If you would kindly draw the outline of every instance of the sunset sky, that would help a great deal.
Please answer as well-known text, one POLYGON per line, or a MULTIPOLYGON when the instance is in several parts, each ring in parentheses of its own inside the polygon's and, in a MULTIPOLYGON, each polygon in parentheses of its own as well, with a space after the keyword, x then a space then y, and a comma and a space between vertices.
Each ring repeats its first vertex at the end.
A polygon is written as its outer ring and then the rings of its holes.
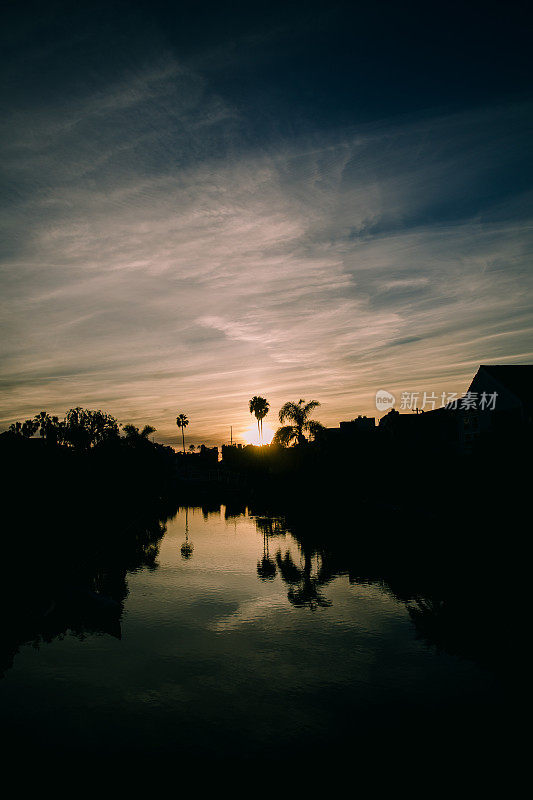
POLYGON ((532 163, 531 32, 522 3, 248 3, 112 2, 101 3, 11 3, 3 20, 1 250, 1 429, 42 409, 61 415, 75 405, 107 410, 123 422, 154 425, 158 441, 178 445, 177 412, 189 415, 188 441, 215 445, 229 440, 230 425, 240 441, 251 422, 247 400, 257 394, 267 397, 273 410, 265 422, 275 427, 278 408, 287 400, 319 399, 318 419, 329 426, 363 413, 375 416, 375 391, 464 391, 480 363, 531 363, 533 359, 532 284, 532 163))

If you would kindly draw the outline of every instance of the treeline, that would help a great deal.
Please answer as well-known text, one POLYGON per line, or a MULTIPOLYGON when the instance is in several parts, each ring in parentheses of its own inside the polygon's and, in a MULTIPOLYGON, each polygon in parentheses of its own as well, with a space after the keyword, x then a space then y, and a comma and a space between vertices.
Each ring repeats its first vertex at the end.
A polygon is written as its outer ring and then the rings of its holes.
POLYGON ((155 429, 148 425, 141 429, 131 424, 121 426, 113 416, 102 411, 78 407, 69 410, 62 419, 42 411, 34 417, 14 424, 0 436, 0 456, 7 474, 4 511, 34 513, 47 525, 51 521, 57 534, 59 527, 83 526, 85 530, 106 520, 106 527, 120 527, 120 520, 135 519, 148 506, 158 504, 172 494, 175 471, 175 455, 173 449, 149 440, 155 429))
POLYGON ((159 544, 165 530, 165 520, 176 512, 173 502, 174 451, 149 440, 153 427, 120 426, 112 416, 99 410, 78 408, 69 410, 63 419, 41 412, 31 419, 15 424, 0 436, 0 459, 4 468, 2 518, 2 556, 7 569, 0 590, 0 603, 8 609, 0 651, 0 675, 9 668, 21 644, 32 640, 34 646, 66 633, 83 638, 87 633, 104 631, 120 637, 120 610, 128 592, 127 573, 141 567, 156 568, 159 544), (98 602, 99 595, 104 598, 100 603, 111 603, 104 612, 98 602))
MULTIPOLYGON (((100 444, 117 439, 120 435, 120 426, 116 419, 111 415, 100 410, 92 410, 79 407, 68 410, 64 418, 60 420, 58 416, 49 415, 46 411, 42 411, 33 417, 21 422, 14 422, 2 436, 9 439, 31 439, 37 432, 48 445, 62 445, 73 448, 79 451, 85 451, 100 444)), ((122 427, 129 444, 139 438, 146 439, 151 433, 155 432, 155 428, 147 425, 141 431, 133 425, 129 424, 122 427)))
MULTIPOLYGON (((4 564, 9 567, 0 590, 0 600, 9 611, 4 646, 0 648, 0 671, 8 667, 21 642, 55 638, 67 629, 82 636, 88 631, 101 629, 102 621, 90 603, 91 593, 103 594, 120 605, 127 593, 126 572, 145 566, 155 568, 159 543, 165 529, 164 521, 175 513, 175 455, 172 448, 150 441, 152 426, 121 425, 108 413, 78 407, 68 411, 63 419, 41 412, 31 419, 15 424, 0 436, 0 461, 4 469, 2 504, 0 510, 3 531, 1 547, 4 564), (52 604, 55 610, 50 616, 44 613, 52 604)), ((120 632, 118 621, 112 616, 111 625, 120 632)))

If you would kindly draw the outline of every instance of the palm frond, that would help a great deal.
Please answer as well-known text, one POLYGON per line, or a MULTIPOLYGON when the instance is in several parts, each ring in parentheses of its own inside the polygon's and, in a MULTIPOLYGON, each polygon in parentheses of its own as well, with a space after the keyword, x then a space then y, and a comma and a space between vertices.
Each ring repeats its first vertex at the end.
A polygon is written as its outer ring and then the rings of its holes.
POLYGON ((320 402, 318 401, 312 400, 305 405, 303 411, 304 409, 305 416, 307 417, 311 411, 320 406, 320 402))
POLYGON ((262 419, 266 416, 268 412, 270 407, 269 403, 265 398, 258 396, 254 396, 249 402, 249 407, 250 413, 255 415, 257 419, 262 419))
POLYGON ((298 415, 299 411, 299 404, 290 401, 285 403, 282 407, 279 412, 279 421, 282 423, 288 420, 295 421, 298 415))
POLYGON ((279 428, 278 428, 272 440, 272 444, 281 446, 286 448, 291 442, 291 441, 297 437, 297 429, 293 426, 284 426, 279 428))
POLYGON ((324 430, 325 430, 325 426, 319 422, 315 420, 309 420, 304 426, 314 440, 320 437, 324 430))
POLYGON ((300 428, 300 429, 304 427, 308 421, 308 417, 312 410, 320 405, 320 402, 314 400, 310 401, 306 404, 304 399, 301 399, 296 403, 290 401, 285 403, 280 410, 279 415, 280 422, 290 421, 300 428))

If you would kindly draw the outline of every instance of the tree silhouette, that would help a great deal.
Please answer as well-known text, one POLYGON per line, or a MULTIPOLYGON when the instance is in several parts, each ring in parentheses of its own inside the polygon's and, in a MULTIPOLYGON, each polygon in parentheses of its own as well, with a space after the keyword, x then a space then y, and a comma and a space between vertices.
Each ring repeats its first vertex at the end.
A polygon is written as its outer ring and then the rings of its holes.
MULTIPOLYGON (((34 431, 38 430, 41 437, 49 444, 56 444, 63 439, 65 431, 65 422, 60 422, 58 416, 50 416, 46 411, 42 411, 36 415, 33 421, 34 426, 34 431)), ((31 421, 27 420, 24 424, 27 425, 31 421)))
POLYGON ((176 420, 177 427, 181 429, 182 435, 183 452, 186 453, 185 448, 184 429, 188 426, 189 422, 188 418, 184 413, 180 413, 176 420))
POLYGON ((15 422, 9 426, 10 433, 26 439, 32 437, 40 427, 39 422, 35 419, 28 419, 23 422, 15 422))
POLYGON ((299 444, 305 443, 306 439, 304 435, 304 431, 308 432, 314 439, 323 427, 318 421, 308 419, 310 414, 321 403, 313 400, 307 403, 301 398, 298 403, 288 402, 284 404, 279 413, 279 419, 281 423, 289 421, 293 424, 283 426, 277 430, 274 438, 274 442, 283 446, 288 446, 294 439, 299 444))
MULTIPOLYGON (((9 429, 10 433, 23 438, 30 438, 38 431, 42 439, 49 445, 64 445, 79 451, 85 451, 111 439, 118 438, 119 434, 119 426, 114 417, 100 410, 93 410, 77 407, 68 411, 64 419, 60 420, 57 416, 51 416, 44 410, 38 413, 34 418, 12 424, 9 429)), ((146 436, 154 430, 150 426, 146 426, 141 435, 146 436)))
POLYGON ((37 426, 39 433, 42 438, 45 438, 46 434, 47 427, 51 418, 50 417, 47 412, 43 410, 35 416, 34 420, 37 426))
POLYGON ((141 431, 133 424, 127 424, 123 426, 123 429, 127 439, 131 441, 147 440, 150 435, 156 431, 156 429, 149 425, 145 425, 141 431))
MULTIPOLYGON (((77 407, 68 411, 66 416, 63 436, 66 442, 78 450, 86 450, 112 438, 118 437, 119 433, 118 424, 114 417, 100 410, 93 410, 77 407)), ((58 418, 52 418, 53 422, 58 418)))
POLYGON ((251 414, 254 414, 257 420, 259 441, 262 443, 263 438, 262 433, 262 422, 264 418, 268 413, 269 409, 269 403, 265 398, 258 396, 254 396, 249 402, 249 409, 251 414))

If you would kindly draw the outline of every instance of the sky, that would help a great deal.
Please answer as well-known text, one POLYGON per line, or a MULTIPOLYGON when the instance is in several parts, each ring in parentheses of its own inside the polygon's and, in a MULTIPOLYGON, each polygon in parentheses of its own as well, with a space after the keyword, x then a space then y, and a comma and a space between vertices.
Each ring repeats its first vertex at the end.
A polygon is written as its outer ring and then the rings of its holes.
POLYGON ((375 391, 464 392, 480 363, 533 363, 532 276, 532 164, 531 27, 524 3, 427 3, 413 2, 245 3, 111 2, 101 3, 7 3, 0 39, 2 61, 0 134, 2 149, 0 287, 0 430, 43 409, 60 415, 77 405, 109 411, 121 422, 155 426, 157 441, 179 446, 176 414, 188 414, 187 442, 212 444, 247 438, 249 397, 263 394, 272 406, 265 423, 276 429, 278 410, 286 400, 319 400, 315 417, 328 426, 361 414, 376 416, 375 391))

